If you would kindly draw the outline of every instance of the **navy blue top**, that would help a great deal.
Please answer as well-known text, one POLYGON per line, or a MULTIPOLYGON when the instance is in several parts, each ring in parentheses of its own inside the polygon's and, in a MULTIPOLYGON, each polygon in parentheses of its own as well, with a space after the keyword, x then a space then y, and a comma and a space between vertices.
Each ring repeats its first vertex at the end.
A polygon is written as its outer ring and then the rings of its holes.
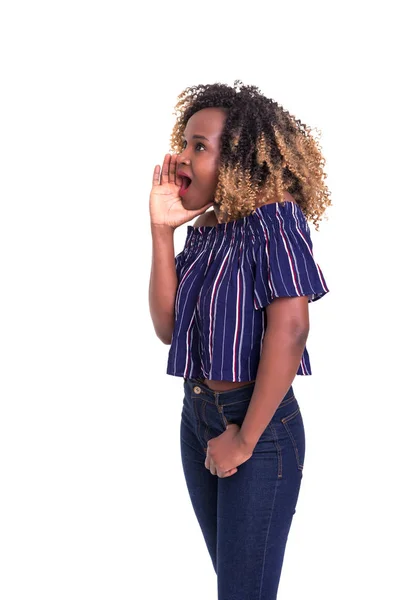
MULTIPOLYGON (((267 325, 266 307, 277 297, 308 296, 309 302, 316 301, 329 291, 320 268, 314 260, 309 225, 300 207, 294 202, 263 204, 249 216, 213 226, 187 226, 187 234, 183 250, 175 257, 178 285, 175 301, 175 323, 168 357, 167 374, 189 378, 196 377, 237 382, 255 380, 262 349, 262 344, 267 325)), ((311 375, 311 368, 308 352, 305 348, 297 373, 299 375, 311 375)))

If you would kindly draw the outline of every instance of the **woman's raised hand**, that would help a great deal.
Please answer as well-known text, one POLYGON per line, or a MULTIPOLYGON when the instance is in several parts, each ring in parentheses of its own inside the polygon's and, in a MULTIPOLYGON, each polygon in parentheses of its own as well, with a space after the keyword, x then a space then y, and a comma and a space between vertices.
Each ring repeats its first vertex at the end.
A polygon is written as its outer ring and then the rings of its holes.
POLYGON ((188 210, 183 205, 179 193, 180 188, 182 184, 182 179, 176 174, 177 168, 177 155, 166 154, 164 158, 162 170, 158 164, 154 169, 153 178, 153 184, 150 195, 150 213, 151 223, 158 226, 168 226, 174 229, 206 211, 206 210, 214 204, 211 202, 199 209, 193 210, 188 210))

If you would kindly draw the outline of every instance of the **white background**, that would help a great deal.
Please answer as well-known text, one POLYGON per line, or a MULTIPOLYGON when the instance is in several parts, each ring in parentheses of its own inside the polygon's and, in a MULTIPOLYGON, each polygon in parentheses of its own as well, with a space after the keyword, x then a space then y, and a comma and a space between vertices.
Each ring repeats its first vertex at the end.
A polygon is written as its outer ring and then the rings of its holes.
MULTIPOLYGON (((398 599, 399 472, 398 307, 399 208, 398 173, 399 98, 395 96, 397 31, 393 2, 298 3, 256 2, 147 3, 134 9, 134 2, 18 2, 1 3, 0 23, 1 97, 0 334, 1 354, 0 477, 0 597, 4 600, 40 600, 216 599, 216 578, 189 500, 180 464, 179 429, 184 381, 165 374, 168 349, 155 335, 147 306, 151 251, 148 203, 153 168, 168 150, 173 108, 178 94, 187 86, 218 81, 230 84, 236 79, 257 86, 308 125, 319 128, 333 204, 314 239, 315 254, 332 292, 310 307, 311 329, 308 345, 314 374, 294 382, 306 429, 307 449, 302 487, 286 551, 278 599, 398 599)), ((175 234, 175 253, 181 250, 186 233, 185 224, 175 234)))

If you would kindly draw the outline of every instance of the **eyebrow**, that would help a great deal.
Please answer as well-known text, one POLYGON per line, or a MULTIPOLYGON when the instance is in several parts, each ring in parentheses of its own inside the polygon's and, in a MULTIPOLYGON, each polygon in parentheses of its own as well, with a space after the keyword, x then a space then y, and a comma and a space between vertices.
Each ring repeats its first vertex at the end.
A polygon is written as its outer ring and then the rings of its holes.
MULTIPOLYGON (((196 134, 192 136, 192 139, 203 139, 209 141, 205 136, 196 134)), ((183 137, 185 137, 184 135, 183 137)))

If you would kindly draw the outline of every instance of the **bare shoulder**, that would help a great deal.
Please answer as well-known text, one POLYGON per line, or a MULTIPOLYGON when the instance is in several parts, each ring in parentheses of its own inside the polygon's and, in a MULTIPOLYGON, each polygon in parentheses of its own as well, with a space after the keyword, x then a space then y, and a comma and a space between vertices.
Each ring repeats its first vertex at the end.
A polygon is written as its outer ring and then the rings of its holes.
MULTIPOLYGON (((284 197, 284 201, 288 201, 297 204, 296 200, 295 199, 288 191, 284 191, 283 195, 284 197)), ((267 202, 260 202, 260 205, 265 204, 272 204, 278 201, 275 199, 273 199, 267 202)))
POLYGON ((284 200, 287 201, 292 202, 296 204, 297 204, 296 200, 295 199, 289 192, 285 191, 284 194, 284 200))
POLYGON ((214 210, 209 210, 202 214, 198 217, 197 218, 193 224, 193 227, 208 226, 214 226, 217 222, 217 221, 214 210))
MULTIPOLYGON (((211 209, 202 214, 197 218, 193 224, 193 227, 208 226, 214 226, 218 224, 218 222, 215 211, 211 209)), ((284 201, 292 202, 296 204, 296 201, 292 195, 288 192, 284 190, 284 201)), ((277 202, 274 199, 266 203, 268 204, 277 202)), ((264 202, 260 202, 260 205, 267 204, 264 202)))

